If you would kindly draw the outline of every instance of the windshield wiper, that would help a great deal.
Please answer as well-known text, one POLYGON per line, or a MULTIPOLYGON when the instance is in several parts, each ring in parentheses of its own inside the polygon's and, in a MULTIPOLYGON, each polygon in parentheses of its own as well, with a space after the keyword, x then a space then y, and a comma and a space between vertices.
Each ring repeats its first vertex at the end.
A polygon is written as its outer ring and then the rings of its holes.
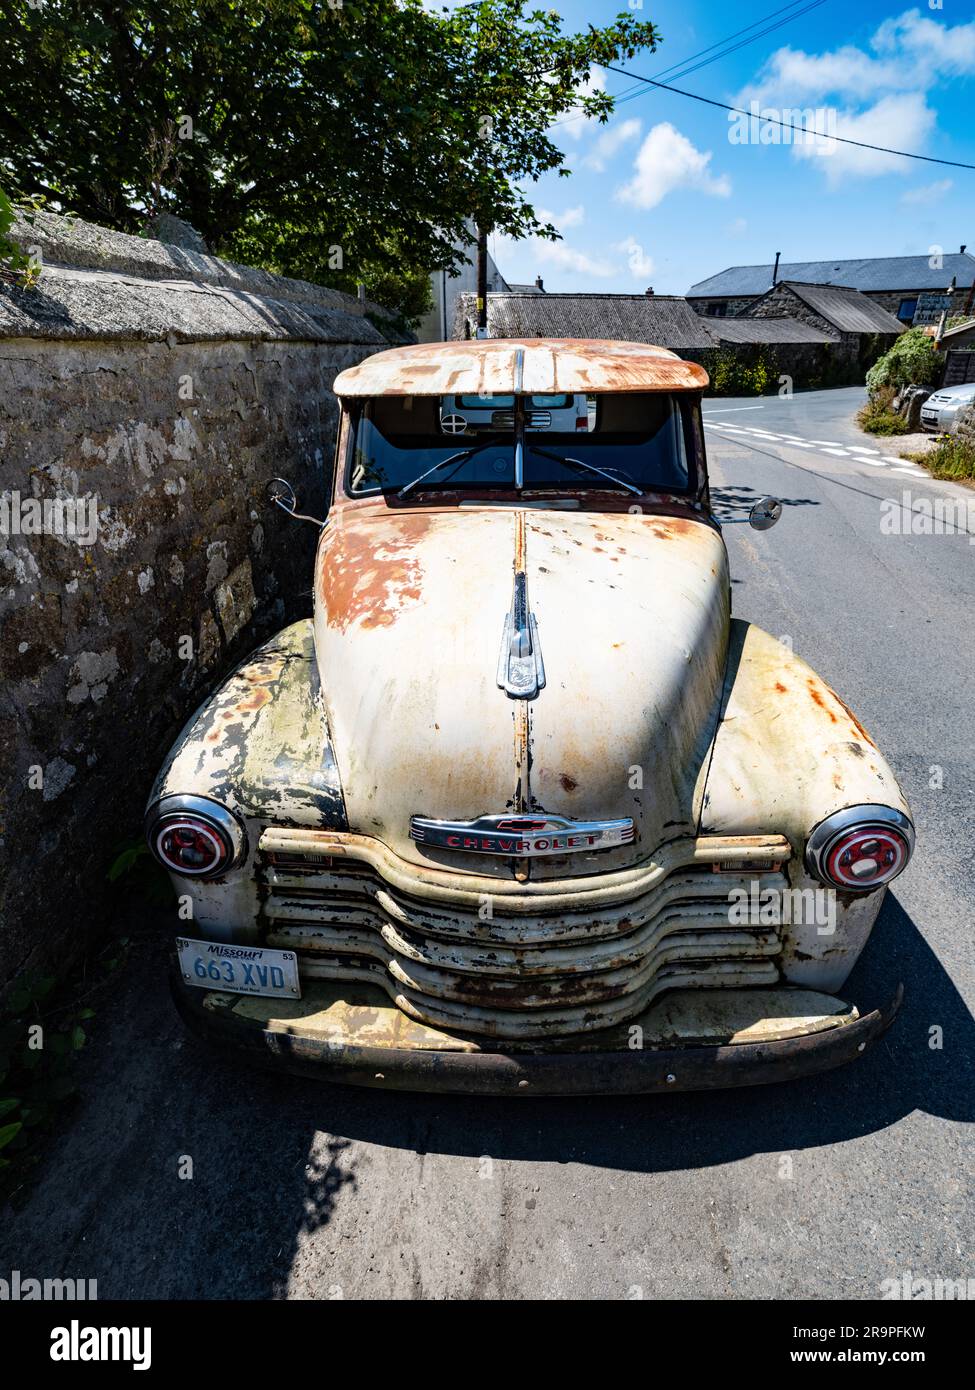
POLYGON ((402 499, 420 483, 433 474, 453 463, 464 461, 496 443, 495 439, 456 453, 436 463, 429 469, 409 482, 397 491, 396 495, 398 499, 402 499))
POLYGON ((584 470, 600 476, 636 495, 643 495, 644 490, 636 484, 626 475, 617 479, 613 474, 595 465, 573 458, 560 456, 542 449, 532 444, 526 446, 535 453, 558 463, 569 466, 575 466, 584 470))

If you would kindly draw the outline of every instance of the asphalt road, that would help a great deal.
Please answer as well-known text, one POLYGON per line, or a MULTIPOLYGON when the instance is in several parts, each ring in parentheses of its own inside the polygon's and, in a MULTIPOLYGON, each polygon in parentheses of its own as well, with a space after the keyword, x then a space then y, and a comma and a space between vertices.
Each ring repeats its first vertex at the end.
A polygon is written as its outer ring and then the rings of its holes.
POLYGON ((2 1222, 0 1267, 39 1277, 97 1278, 100 1297, 545 1299, 879 1297, 888 1278, 975 1278, 973 1247, 973 893, 975 549, 968 535, 887 535, 880 530, 882 499, 975 497, 974 493, 898 470, 895 445, 864 441, 848 423, 858 392, 836 390, 783 400, 706 402, 712 477, 731 557, 736 612, 793 643, 857 711, 899 774, 918 819, 919 852, 889 899, 846 995, 871 1004, 904 979, 908 995, 901 1018, 881 1045, 844 1070, 788 1086, 623 1100, 511 1101, 378 1094, 256 1074, 217 1061, 185 1037, 168 1001, 161 968, 166 924, 148 918, 133 923, 136 946, 116 997, 102 1009, 83 1075, 84 1098, 68 1131, 57 1141, 26 1206, 2 1222), (758 534, 745 524, 749 505, 768 492, 787 504, 776 529, 758 534))

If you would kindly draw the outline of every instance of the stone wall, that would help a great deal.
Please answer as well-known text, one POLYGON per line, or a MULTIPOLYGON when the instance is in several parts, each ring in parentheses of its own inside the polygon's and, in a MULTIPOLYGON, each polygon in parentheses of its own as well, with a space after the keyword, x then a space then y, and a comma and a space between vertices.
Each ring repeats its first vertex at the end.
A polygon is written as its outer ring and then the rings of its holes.
POLYGON ((751 318, 773 319, 787 317, 798 320, 836 340, 856 338, 856 335, 842 333, 828 320, 814 310, 786 284, 780 283, 758 300, 752 301, 745 316, 751 318))
POLYGON ((688 303, 693 310, 702 317, 708 318, 722 316, 709 314, 708 309, 711 304, 725 304, 724 316, 732 317, 742 313, 750 304, 754 302, 755 296, 726 298, 721 297, 707 298, 689 298, 688 303))
POLYGON ((314 530, 266 507, 263 486, 276 473, 292 479, 303 510, 322 516, 331 473, 337 406, 330 387, 337 371, 388 345, 381 310, 330 290, 47 215, 17 229, 17 240, 40 247, 45 267, 36 290, 0 285, 0 969, 0 984, 24 966, 66 965, 93 938, 104 920, 108 869, 119 850, 139 837, 143 804, 162 757, 184 719, 230 665, 266 632, 308 611, 314 530))

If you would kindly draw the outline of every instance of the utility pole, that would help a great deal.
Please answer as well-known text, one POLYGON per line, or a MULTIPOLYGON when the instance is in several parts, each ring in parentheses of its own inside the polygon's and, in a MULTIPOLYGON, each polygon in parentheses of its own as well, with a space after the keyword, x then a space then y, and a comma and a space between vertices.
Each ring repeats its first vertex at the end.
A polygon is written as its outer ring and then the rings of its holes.
MULTIPOLYGON (((477 227, 476 260, 476 338, 481 339, 488 337, 487 322, 487 228, 479 221, 477 227)), ((477 39, 476 63, 478 70, 482 69, 481 32, 481 0, 477 0, 469 8, 476 8, 478 13, 475 28, 477 39)), ((485 131, 482 118, 480 137, 483 142, 489 138, 490 118, 485 131)))
MULTIPOLYGON (((949 313, 949 308, 942 311, 936 332, 934 345, 936 349, 940 349, 949 313)), ((949 297, 954 294, 956 286, 956 277, 953 276, 946 293, 949 297)))
POLYGON ((487 324, 487 231, 482 225, 477 228, 476 276, 477 314, 476 338, 484 338, 488 337, 487 324))

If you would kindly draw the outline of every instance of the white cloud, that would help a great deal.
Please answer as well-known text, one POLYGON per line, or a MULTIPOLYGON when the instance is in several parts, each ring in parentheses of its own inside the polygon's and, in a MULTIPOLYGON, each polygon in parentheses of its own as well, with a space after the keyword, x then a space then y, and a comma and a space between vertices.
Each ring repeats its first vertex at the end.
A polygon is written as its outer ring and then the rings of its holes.
POLYGON ((883 90, 904 86, 897 62, 880 62, 856 47, 848 45, 833 52, 814 55, 786 47, 779 50, 768 59, 754 82, 743 88, 732 104, 746 109, 753 99, 764 105, 788 106, 812 98, 823 98, 828 95, 863 99, 883 90))
POLYGON ((907 204, 922 204, 935 202, 948 193, 954 185, 952 179, 943 179, 906 191, 901 197, 901 202, 907 204))
POLYGON ((870 41, 873 54, 850 44, 826 53, 812 54, 786 46, 771 55, 756 78, 740 94, 733 104, 746 107, 751 99, 785 106, 807 98, 833 96, 861 103, 882 93, 929 90, 939 79, 975 73, 975 21, 954 26, 924 17, 915 9, 882 23, 870 41))
MULTIPOLYGON (((975 74, 975 20, 954 25, 927 17, 916 8, 882 22, 864 49, 850 44, 817 55, 785 46, 772 54, 752 81, 732 100, 735 106, 749 109, 752 102, 777 111, 815 104, 829 107, 830 127, 839 136, 916 153, 921 151, 934 130, 937 116, 925 97, 950 78, 975 74)), ((911 165, 901 158, 828 140, 792 143, 796 158, 823 157, 820 167, 831 183, 836 184, 849 175, 870 177, 891 172, 909 174, 911 165)))
MULTIPOLYGON (((619 274, 620 266, 597 254, 592 255, 562 241, 552 242, 542 238, 531 237, 517 240, 499 234, 492 238, 492 255, 499 266, 530 267, 530 276, 527 269, 519 272, 532 279, 540 266, 549 266, 584 276, 603 279, 619 274)), ((518 272, 505 270, 506 279, 518 279, 518 272)), ((539 216, 546 215, 539 210, 539 216)))
POLYGON ((748 230, 748 221, 743 217, 738 217, 726 226, 727 235, 736 237, 742 235, 748 230))
POLYGON ((617 273, 617 266, 603 259, 591 257, 586 253, 569 246, 564 242, 550 242, 542 240, 529 239, 528 244, 535 258, 545 263, 580 274, 602 278, 610 277, 617 273))
POLYGON ((554 212, 548 209, 536 208, 536 215, 539 221, 550 223, 561 232, 568 228, 582 224, 585 218, 585 207, 582 203, 559 213, 554 212))
POLYGON ((645 138, 634 162, 635 175, 632 180, 617 191, 617 198, 646 209, 657 206, 670 192, 683 187, 693 188, 713 196, 729 196, 732 187, 726 175, 714 176, 710 171, 711 153, 700 151, 668 121, 654 125, 645 138))
POLYGON ((975 21, 951 25, 922 15, 915 9, 883 22, 873 38, 872 45, 878 53, 891 55, 899 63, 908 58, 915 77, 928 87, 936 78, 975 74, 975 21))
POLYGON ((642 279, 653 274, 654 268, 654 263, 651 257, 646 254, 642 246, 631 234, 620 242, 615 243, 613 249, 627 255, 627 262, 630 273, 636 278, 642 279))
POLYGON ((641 120, 634 118, 618 122, 607 129, 596 140, 590 153, 586 155, 582 161, 584 165, 598 172, 604 172, 607 163, 623 145, 639 137, 642 127, 641 120))
MULTIPOLYGON (((835 131, 848 139, 908 151, 921 151, 935 124, 937 114, 927 105, 924 93, 913 92, 885 96, 862 112, 849 109, 836 112, 835 131)), ((905 161, 897 155, 837 142, 825 137, 814 142, 796 143, 792 146, 795 157, 816 159, 831 184, 835 185, 848 176, 872 177, 889 173, 905 173, 905 161)))

